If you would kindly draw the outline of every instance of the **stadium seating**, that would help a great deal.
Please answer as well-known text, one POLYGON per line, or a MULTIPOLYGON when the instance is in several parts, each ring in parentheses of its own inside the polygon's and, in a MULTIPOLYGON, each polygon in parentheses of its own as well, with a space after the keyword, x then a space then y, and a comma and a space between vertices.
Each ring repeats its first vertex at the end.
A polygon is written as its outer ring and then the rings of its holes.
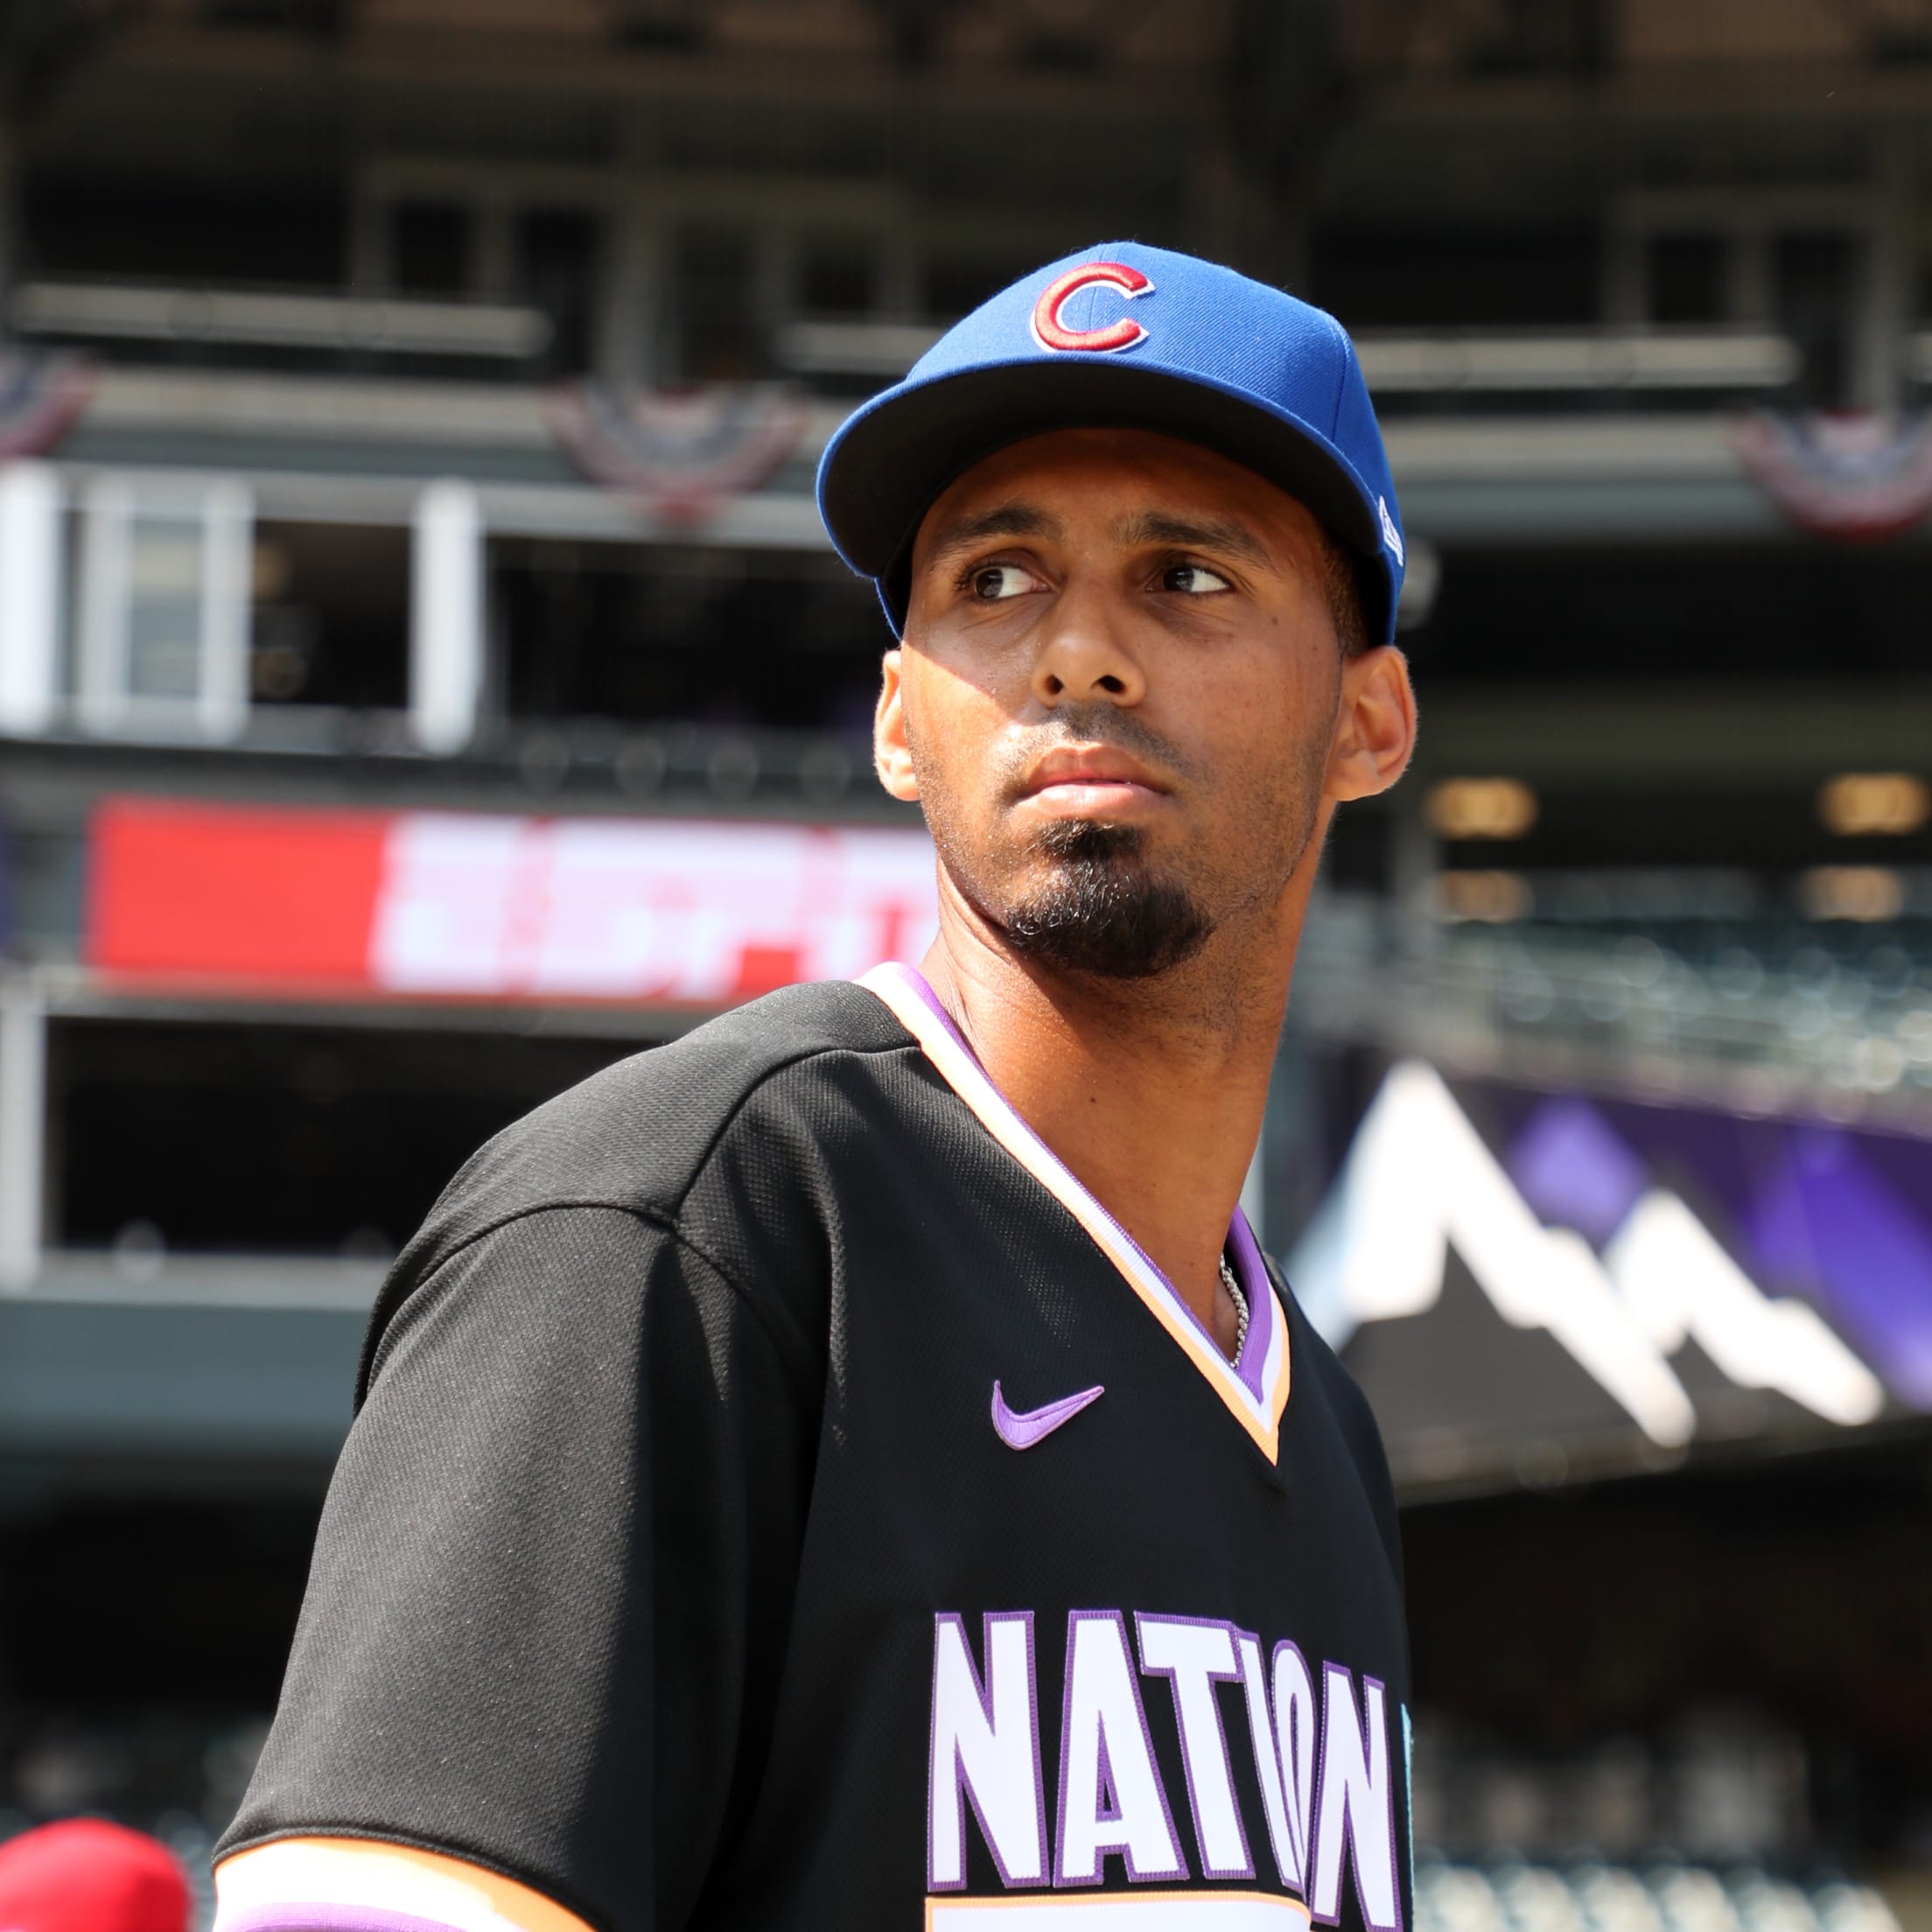
POLYGON ((1880 1892, 1834 1874, 1781 1877, 1755 1864, 1728 1869, 1665 1860, 1643 1865, 1607 1864, 1585 1855, 1562 1864, 1464 1863, 1424 1855, 1415 1872, 1417 1932, 1899 1932, 1899 1921, 1880 1892))
POLYGON ((1883 923, 1754 914, 1732 918, 1615 918, 1452 921, 1437 928, 1421 956, 1383 956, 1384 937, 1372 920, 1339 918, 1312 927, 1296 992, 1305 1014, 1323 1028, 1371 1038, 1404 1011, 1425 1035, 1413 1044, 1447 1060, 1481 1068, 1551 1054, 1670 1090, 1725 1097, 1741 1080, 1761 1088, 1765 1103, 1798 1093, 1922 1107, 1932 1090, 1932 922, 1915 909, 1883 923), (1419 999, 1390 997, 1397 980, 1419 999))

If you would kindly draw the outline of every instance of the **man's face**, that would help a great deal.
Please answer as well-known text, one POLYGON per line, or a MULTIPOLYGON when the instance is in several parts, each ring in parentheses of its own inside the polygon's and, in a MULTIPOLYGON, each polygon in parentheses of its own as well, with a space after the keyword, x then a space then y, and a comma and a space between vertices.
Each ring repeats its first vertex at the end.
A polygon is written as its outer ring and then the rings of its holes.
POLYGON ((915 541, 904 649, 888 656, 877 749, 887 788, 920 802, 946 870, 959 893, 1018 954, 1109 979, 1145 977, 1186 961, 1231 920, 1274 921, 1326 822, 1346 675, 1325 596, 1318 528, 1305 508, 1252 472, 1197 446, 1144 431, 1086 430, 1051 432, 994 454, 958 480, 927 514, 915 541))

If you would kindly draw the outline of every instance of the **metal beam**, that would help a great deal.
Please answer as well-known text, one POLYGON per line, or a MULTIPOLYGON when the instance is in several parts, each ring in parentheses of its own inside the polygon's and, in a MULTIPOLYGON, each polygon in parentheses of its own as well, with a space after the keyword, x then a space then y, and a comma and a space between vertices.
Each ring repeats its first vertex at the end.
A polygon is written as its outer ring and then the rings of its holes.
POLYGON ((42 1249, 46 1162, 46 1007, 38 984, 25 974, 10 974, 0 979, 0 1295, 18 1293, 30 1287, 40 1270, 42 1249))
POLYGON ((30 1297, 0 1300, 0 1452, 292 1457, 321 1460, 334 1456, 349 1425, 357 1358, 366 1315, 362 1310, 148 1305, 132 1292, 117 1306, 30 1297))
POLYGON ((46 732, 54 723, 58 710, 59 610, 61 489, 58 472, 47 465, 24 460, 0 466, 0 736, 32 736, 46 732))

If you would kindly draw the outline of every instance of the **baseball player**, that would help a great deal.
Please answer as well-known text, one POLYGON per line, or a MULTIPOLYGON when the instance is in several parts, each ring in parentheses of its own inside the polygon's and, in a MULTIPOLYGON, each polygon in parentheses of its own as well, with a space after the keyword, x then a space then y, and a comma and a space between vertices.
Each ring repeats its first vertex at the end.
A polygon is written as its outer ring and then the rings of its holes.
POLYGON ((874 745, 880 781, 924 810, 939 855, 940 936, 923 962, 781 991, 594 1077, 498 1137, 458 1173, 382 1291, 272 1735, 220 1855, 220 1932, 664 1932, 680 1927, 1072 1932, 1404 1932, 1410 1915, 1407 1678, 1395 1508, 1371 1417, 1255 1241, 1239 1208, 1323 835, 1337 803, 1385 789, 1410 757, 1415 707, 1393 629, 1403 542, 1380 436, 1350 341, 1326 314, 1205 261, 1123 242, 1048 266, 996 296, 842 428, 823 455, 819 502, 839 552, 873 580, 900 644, 886 654, 874 745))

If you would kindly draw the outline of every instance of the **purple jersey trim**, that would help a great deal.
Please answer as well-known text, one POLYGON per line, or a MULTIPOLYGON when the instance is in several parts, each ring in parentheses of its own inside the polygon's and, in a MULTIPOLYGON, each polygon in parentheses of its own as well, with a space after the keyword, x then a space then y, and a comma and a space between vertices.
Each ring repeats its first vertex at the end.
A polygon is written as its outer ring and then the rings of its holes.
MULTIPOLYGON (((1250 1330, 1239 1360, 1229 1366, 1259 1404, 1266 1401, 1262 1378, 1277 1312, 1275 1297, 1260 1250, 1242 1210, 1237 1204, 1228 1235, 1229 1257, 1250 1308, 1250 1330)), ((1220 1354, 1219 1343, 1161 1270, 1112 1214, 1086 1189, 1004 1096, 998 1095, 1012 1116, 1040 1151, 1086 1197, 1152 1276, 1173 1303, 1220 1354)), ((920 972, 905 962, 894 962, 897 971, 951 1038, 981 1071, 996 1095, 1000 1093, 981 1060, 920 972)))
POLYGON ((292 1901, 247 1908, 234 1914, 222 1914, 218 1921, 220 1932, 461 1932, 449 1922, 380 1908, 339 1903, 292 1901))
POLYGON ((1228 1245, 1231 1264, 1240 1282, 1250 1309, 1250 1322, 1245 1340, 1235 1367, 1238 1377, 1259 1401, 1265 1401, 1263 1376, 1276 1321, 1280 1319, 1272 1284, 1262 1253, 1243 1210, 1237 1205, 1229 1228, 1228 1245))

